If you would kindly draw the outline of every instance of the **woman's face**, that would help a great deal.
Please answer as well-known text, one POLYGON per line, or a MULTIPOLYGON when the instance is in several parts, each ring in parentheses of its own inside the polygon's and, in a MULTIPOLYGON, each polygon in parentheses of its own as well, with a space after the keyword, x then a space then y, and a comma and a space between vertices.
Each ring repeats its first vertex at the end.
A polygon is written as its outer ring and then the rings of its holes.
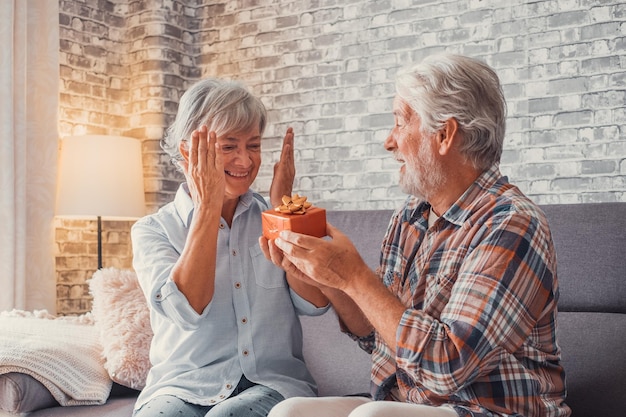
POLYGON ((218 136, 217 140, 220 145, 222 155, 226 181, 225 192, 225 200, 235 199, 246 193, 251 186, 257 175, 261 164, 261 135, 257 126, 249 130, 229 133, 222 136, 218 136))

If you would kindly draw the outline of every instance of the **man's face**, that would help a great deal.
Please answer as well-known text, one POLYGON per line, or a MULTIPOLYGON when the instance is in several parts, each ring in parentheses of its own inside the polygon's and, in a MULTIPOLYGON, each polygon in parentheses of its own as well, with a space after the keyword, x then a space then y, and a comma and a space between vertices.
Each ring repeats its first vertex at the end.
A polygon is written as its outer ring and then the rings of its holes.
POLYGON ((395 124, 389 136, 385 142, 385 148, 394 154, 395 159, 402 163, 400 170, 400 187, 403 192, 413 195, 423 200, 428 200, 441 186, 443 182, 443 168, 437 157, 435 134, 423 135, 421 131, 421 122, 419 118, 405 101, 396 96, 394 100, 393 109, 395 124))

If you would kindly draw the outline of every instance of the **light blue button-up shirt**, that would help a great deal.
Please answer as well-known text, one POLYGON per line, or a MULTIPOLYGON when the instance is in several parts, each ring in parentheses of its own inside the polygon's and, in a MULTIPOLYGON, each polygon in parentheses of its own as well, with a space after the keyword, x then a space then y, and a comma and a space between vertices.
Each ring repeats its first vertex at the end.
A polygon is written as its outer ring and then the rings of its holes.
POLYGON ((136 409, 158 395, 173 395, 192 403, 203 405, 213 405, 229 397, 243 375, 249 380, 276 390, 286 398, 294 396, 315 396, 317 387, 305 365, 302 354, 302 331, 297 314, 320 315, 328 308, 318 308, 300 297, 288 287, 284 272, 265 258, 258 244, 258 238, 261 234, 261 212, 269 207, 261 196, 250 191, 241 197, 230 228, 222 218, 220 224, 214 297, 202 313, 198 314, 190 305, 171 278, 171 272, 184 247, 193 213, 193 204, 184 184, 179 189, 173 201, 163 207, 156 213, 141 219, 132 227, 133 265, 150 308, 151 325, 154 333, 150 351, 151 368, 146 385, 136 402, 136 409))

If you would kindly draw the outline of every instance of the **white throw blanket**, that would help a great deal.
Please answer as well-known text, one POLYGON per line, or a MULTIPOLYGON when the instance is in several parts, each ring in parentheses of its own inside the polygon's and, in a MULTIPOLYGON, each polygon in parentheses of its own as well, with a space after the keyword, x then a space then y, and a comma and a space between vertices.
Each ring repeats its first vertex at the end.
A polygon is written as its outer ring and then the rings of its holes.
POLYGON ((53 317, 44 310, 32 313, 13 310, 15 311, 0 313, 0 373, 19 372, 31 375, 49 389, 54 398, 63 406, 101 404, 105 403, 111 390, 112 382, 104 366, 99 335, 89 315, 77 317, 53 317))

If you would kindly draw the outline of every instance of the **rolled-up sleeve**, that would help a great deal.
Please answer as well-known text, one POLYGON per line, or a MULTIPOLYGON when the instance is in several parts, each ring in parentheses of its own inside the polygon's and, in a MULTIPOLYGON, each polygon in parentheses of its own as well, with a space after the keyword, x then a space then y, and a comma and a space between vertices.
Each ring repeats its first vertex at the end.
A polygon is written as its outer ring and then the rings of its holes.
MULTIPOLYGON (((198 314, 191 306, 171 278, 171 272, 182 251, 186 237, 181 233, 173 236, 164 229, 155 218, 149 217, 140 220, 133 225, 131 232, 133 247, 133 265, 145 296, 148 301, 153 312, 160 315, 186 330, 198 328, 198 324, 208 313, 212 304, 210 302, 202 313, 198 314)), ((187 228, 180 227, 181 232, 187 228)))

